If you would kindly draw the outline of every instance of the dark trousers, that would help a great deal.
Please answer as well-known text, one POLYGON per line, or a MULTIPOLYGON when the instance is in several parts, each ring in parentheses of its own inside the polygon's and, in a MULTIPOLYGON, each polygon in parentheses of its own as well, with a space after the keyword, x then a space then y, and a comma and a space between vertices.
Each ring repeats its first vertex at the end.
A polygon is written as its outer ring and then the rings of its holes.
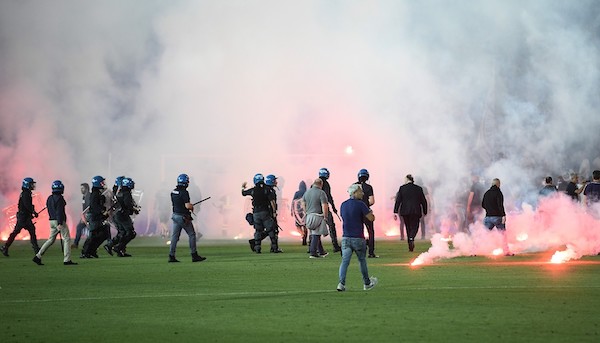
POLYGON ((75 245, 79 245, 84 229, 88 228, 87 227, 86 223, 82 220, 80 220, 76 227, 76 233, 75 238, 73 244, 75 245))
MULTIPOLYGON (((406 232, 404 220, 402 216, 399 217, 400 227, 400 232, 401 240, 405 240, 405 232, 406 232)), ((426 237, 426 226, 424 218, 426 217, 422 217, 420 218, 421 238, 423 241, 426 237)))
POLYGON ((317 256, 325 254, 325 251, 323 247, 321 239, 321 235, 310 235, 310 242, 309 251, 312 256, 317 256))
POLYGON ((332 244, 335 252, 337 252, 341 250, 337 237, 337 234, 335 224, 333 217, 332 212, 328 212, 328 215, 326 219, 326 222, 329 229, 329 234, 331 238, 332 244))
POLYGON ((96 222, 90 220, 89 225, 90 234, 85 242, 82 250, 82 254, 88 255, 96 252, 98 248, 110 235, 110 227, 107 223, 103 222, 96 221, 96 222))
POLYGON ((117 235, 112 240, 110 246, 114 246, 117 251, 125 251, 127 245, 136 235, 131 217, 129 215, 119 214, 114 217, 114 221, 117 228, 117 235))
POLYGON ((35 226, 30 218, 17 218, 17 222, 12 232, 9 236, 5 244, 6 250, 10 247, 14 241, 16 237, 21 231, 22 229, 26 229, 30 235, 30 241, 33 249, 36 254, 40 249, 38 245, 35 226))
POLYGON ((368 254, 371 255, 375 255, 375 250, 374 252, 375 246, 375 239, 374 226, 374 222, 367 220, 365 220, 365 226, 367 230, 368 234, 369 237, 367 241, 368 249, 368 254))
POLYGON ((403 220, 406 228, 407 236, 409 241, 414 241, 415 238, 418 232, 419 225, 421 216, 417 214, 411 214, 407 215, 402 215, 403 220))

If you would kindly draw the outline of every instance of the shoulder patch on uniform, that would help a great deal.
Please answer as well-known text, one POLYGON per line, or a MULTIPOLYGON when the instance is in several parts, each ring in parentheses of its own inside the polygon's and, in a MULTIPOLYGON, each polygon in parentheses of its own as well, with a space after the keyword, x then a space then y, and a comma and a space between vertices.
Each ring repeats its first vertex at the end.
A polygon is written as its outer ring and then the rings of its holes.
POLYGON ((178 190, 174 190, 173 189, 172 194, 179 194, 179 191, 178 190))

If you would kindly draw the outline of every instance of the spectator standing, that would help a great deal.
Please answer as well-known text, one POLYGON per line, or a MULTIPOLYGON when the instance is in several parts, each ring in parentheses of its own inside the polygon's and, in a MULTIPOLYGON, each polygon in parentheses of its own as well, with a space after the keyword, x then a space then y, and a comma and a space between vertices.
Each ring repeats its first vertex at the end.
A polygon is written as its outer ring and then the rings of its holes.
POLYGON ((510 251, 508 244, 506 233, 506 215, 504 207, 504 200, 503 195, 500 189, 501 181, 497 178, 493 178, 492 185, 490 188, 484 195, 482 202, 482 206, 486 212, 483 223, 486 228, 491 231, 495 228, 502 234, 503 240, 503 250, 506 256, 515 256, 510 251))
POLYGON ((372 290, 378 282, 377 277, 369 277, 367 261, 366 260, 366 241, 364 235, 364 228, 363 223, 366 221, 374 221, 375 217, 373 213, 362 200, 364 194, 360 185, 355 183, 348 188, 350 198, 342 203, 340 209, 342 220, 343 235, 342 242, 342 259, 339 270, 339 282, 337 286, 337 291, 346 291, 346 280, 347 270, 353 253, 356 253, 359 263, 360 269, 363 279, 363 290, 372 290))

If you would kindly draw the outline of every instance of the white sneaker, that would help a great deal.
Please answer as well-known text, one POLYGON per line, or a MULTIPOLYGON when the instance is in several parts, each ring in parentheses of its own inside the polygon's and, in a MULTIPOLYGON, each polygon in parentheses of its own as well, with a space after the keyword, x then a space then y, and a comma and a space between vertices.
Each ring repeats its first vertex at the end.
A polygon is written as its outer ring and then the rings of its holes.
POLYGON ((378 281, 379 280, 375 277, 370 277, 370 284, 366 285, 364 285, 364 290, 367 291, 372 289, 377 285, 378 281))
POLYGON ((337 287, 337 291, 345 291, 345 285, 341 284, 343 283, 338 283, 337 287))

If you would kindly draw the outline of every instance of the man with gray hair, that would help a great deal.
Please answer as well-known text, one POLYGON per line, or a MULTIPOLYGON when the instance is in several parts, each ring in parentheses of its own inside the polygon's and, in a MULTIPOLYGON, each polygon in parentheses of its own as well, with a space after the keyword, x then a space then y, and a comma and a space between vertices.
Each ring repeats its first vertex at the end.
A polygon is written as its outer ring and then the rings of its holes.
POLYGON ((356 252, 359 262, 364 284, 363 290, 371 290, 378 282, 377 277, 369 277, 366 256, 367 249, 366 242, 364 235, 364 225, 365 221, 374 221, 375 217, 372 212, 362 200, 364 193, 360 184, 352 184, 348 189, 350 198, 342 203, 340 209, 342 220, 343 233, 342 244, 342 259, 339 270, 339 282, 337 286, 337 291, 345 291, 347 269, 349 265, 353 252, 356 252))
POLYGON ((317 177, 310 188, 305 192, 302 198, 301 205, 305 215, 305 224, 310 233, 310 254, 309 258, 321 258, 326 256, 329 254, 324 251, 321 240, 321 235, 327 236, 328 234, 326 219, 329 213, 329 207, 326 193, 322 190, 323 180, 317 177))

